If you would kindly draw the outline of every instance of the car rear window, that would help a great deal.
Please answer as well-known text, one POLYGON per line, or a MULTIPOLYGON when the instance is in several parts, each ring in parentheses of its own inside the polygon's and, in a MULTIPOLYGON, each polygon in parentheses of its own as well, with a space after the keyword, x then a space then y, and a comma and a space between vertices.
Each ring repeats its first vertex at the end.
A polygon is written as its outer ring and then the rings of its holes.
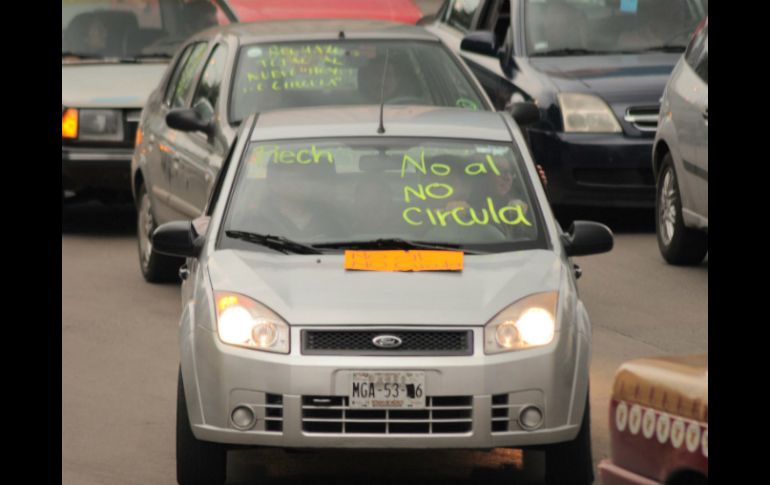
POLYGON ((243 46, 239 53, 230 105, 230 122, 240 122, 251 113, 283 108, 339 105, 378 104, 382 98, 388 104, 409 104, 460 107, 475 110, 487 109, 485 103, 456 60, 438 42, 390 41, 325 41, 257 44, 243 46))

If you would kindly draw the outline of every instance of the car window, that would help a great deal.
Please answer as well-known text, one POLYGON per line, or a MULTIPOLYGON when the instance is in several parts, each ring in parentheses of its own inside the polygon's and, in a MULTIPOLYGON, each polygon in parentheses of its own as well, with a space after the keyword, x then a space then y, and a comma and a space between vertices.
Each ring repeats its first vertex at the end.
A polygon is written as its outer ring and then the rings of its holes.
POLYGON ((184 40, 204 28, 229 22, 217 3, 211 0, 152 0, 130 1, 100 0, 62 0, 62 53, 71 57, 104 58, 117 57, 122 59, 155 56, 170 57, 184 40))
POLYGON ((511 9, 510 0, 489 0, 479 16, 477 30, 485 30, 494 32, 497 45, 502 45, 508 32, 510 25, 510 17, 511 9))
POLYGON ((181 54, 177 57, 177 61, 172 72, 165 90, 164 99, 164 104, 170 105, 172 96, 174 93, 174 89, 177 84, 180 75, 183 68, 186 64, 190 54, 195 47, 196 44, 190 44, 184 48, 181 54))
POLYGON ((239 122, 251 113, 283 108, 340 105, 379 104, 383 100, 388 104, 404 104, 461 107, 475 110, 488 109, 481 93, 472 82, 469 74, 462 70, 456 59, 439 42, 409 41, 347 41, 301 42, 244 45, 239 51, 232 95, 230 99, 230 122, 239 122))
POLYGON ((202 59, 207 45, 204 41, 193 45, 192 50, 180 70, 176 80, 172 79, 170 104, 172 108, 180 107, 184 106, 184 102, 188 95, 192 86, 193 77, 202 59))
POLYGON ((538 204, 528 180, 521 156, 512 145, 470 141, 426 139, 356 139, 295 140, 253 143, 248 147, 234 186, 234 192, 225 217, 224 230, 257 232, 283 236, 307 243, 395 238, 453 244, 489 251, 507 251, 524 248, 545 247, 545 238, 538 204))
POLYGON ((481 0, 455 0, 455 1, 450 10, 448 21, 449 24, 462 30, 466 31, 471 29, 472 23, 475 15, 481 4, 481 0))
POLYGON ((227 49, 224 45, 220 44, 215 47, 204 69, 193 99, 192 105, 204 119, 208 119, 212 118, 214 114, 213 110, 216 106, 226 65, 227 49))
POLYGON ((526 48, 529 55, 573 55, 616 52, 633 53, 659 50, 663 51, 684 52, 689 36, 708 8, 704 0, 525 0, 525 14, 526 48))

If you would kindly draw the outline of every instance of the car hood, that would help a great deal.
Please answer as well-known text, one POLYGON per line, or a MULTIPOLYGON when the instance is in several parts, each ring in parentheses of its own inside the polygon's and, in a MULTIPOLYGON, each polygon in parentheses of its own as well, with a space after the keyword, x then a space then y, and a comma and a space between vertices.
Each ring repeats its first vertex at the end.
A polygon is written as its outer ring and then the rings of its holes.
POLYGON ((142 108, 151 92, 156 88, 168 64, 163 63, 107 64, 85 64, 62 64, 62 105, 67 107, 86 108, 142 108))
POLYGON ((546 75, 559 92, 576 92, 596 94, 611 103, 627 103, 650 102, 657 104, 664 90, 667 81, 676 63, 681 55, 668 53, 634 54, 615 55, 554 57, 530 58, 529 61, 533 68, 546 75))
POLYGON ((465 257, 464 268, 461 272, 377 272, 345 270, 343 255, 285 255, 227 249, 215 252, 208 261, 208 270, 213 290, 230 291, 246 295, 269 307, 292 325, 384 325, 395 324, 473 326, 483 325, 506 306, 530 294, 559 289, 562 263, 557 254, 547 250, 534 250, 465 257))

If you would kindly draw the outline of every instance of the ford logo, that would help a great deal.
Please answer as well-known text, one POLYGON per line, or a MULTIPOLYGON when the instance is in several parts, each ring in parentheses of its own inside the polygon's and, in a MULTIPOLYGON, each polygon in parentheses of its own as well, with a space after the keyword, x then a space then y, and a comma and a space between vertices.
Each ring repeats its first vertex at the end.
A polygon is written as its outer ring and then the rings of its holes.
POLYGON ((372 338, 372 343, 376 346, 380 348, 388 349, 392 348, 396 348, 402 345, 402 340, 400 337, 392 335, 380 335, 372 338))

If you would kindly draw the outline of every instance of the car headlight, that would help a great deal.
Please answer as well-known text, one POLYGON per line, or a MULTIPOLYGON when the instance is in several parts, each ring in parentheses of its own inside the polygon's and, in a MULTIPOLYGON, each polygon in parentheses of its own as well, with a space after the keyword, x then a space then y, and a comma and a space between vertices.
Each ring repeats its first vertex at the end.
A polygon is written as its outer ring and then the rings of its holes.
POLYGON ((554 291, 534 294, 524 298, 508 306, 494 317, 484 328, 484 345, 486 354, 492 354, 543 346, 552 342, 555 336, 556 316, 556 306, 558 299, 558 292, 554 291))
POLYGON ((217 331, 220 339, 227 344, 270 352, 289 353, 289 326, 282 318, 263 305, 243 295, 227 292, 215 292, 217 319, 217 331))
POLYGON ((62 139, 75 139, 78 135, 78 110, 73 108, 62 109, 62 139))
POLYGON ((120 110, 100 109, 81 109, 79 112, 79 130, 78 139, 83 140, 108 141, 123 141, 123 131, 122 114, 120 110))
POLYGON ((577 93, 559 93, 558 97, 561 108, 565 132, 615 133, 623 131, 611 109, 602 99, 594 95, 577 93))

